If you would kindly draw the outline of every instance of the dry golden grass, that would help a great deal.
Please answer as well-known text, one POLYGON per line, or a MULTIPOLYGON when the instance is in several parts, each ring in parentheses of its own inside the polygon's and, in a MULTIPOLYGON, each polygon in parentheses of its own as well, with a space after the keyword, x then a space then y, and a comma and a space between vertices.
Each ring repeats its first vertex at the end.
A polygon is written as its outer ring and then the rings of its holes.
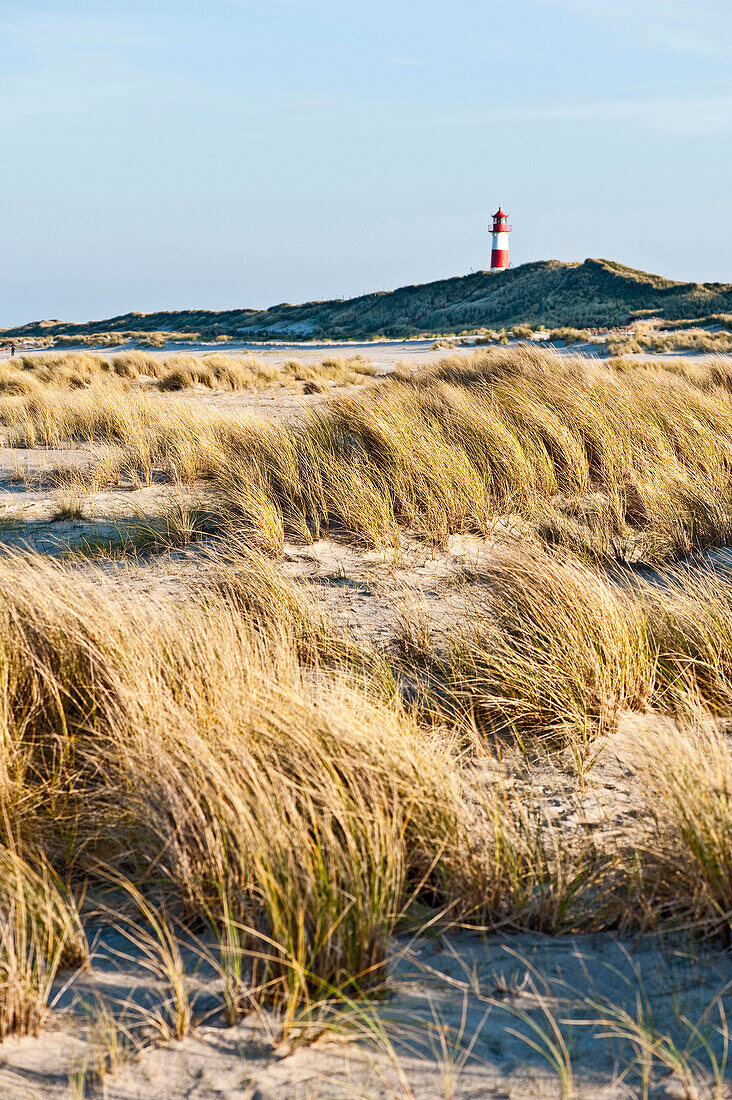
POLYGON ((180 353, 157 355, 141 350, 126 350, 107 357, 83 351, 65 352, 47 352, 42 355, 25 354, 2 362, 0 369, 0 393, 40 395, 47 387, 56 390, 73 390, 103 385, 133 388, 131 383, 154 382, 163 393, 203 387, 210 390, 242 391, 273 386, 285 386, 310 392, 322 392, 331 387, 357 384, 374 375, 376 369, 359 355, 347 359, 336 356, 305 364, 292 360, 281 367, 252 355, 236 355, 211 352, 201 356, 180 353))
POLYGON ((549 550, 514 540, 494 550, 490 558, 470 570, 453 590, 460 598, 460 620, 434 637, 418 606, 404 608, 401 641, 409 666, 422 669, 425 687, 424 706, 483 735, 516 737, 523 746, 544 738, 549 744, 570 744, 578 753, 599 735, 614 731, 619 716, 627 712, 664 714, 697 727, 732 716, 732 590, 728 572, 701 565, 658 568, 651 580, 629 574, 606 575, 565 550, 549 550))
POLYGON ((588 341, 590 334, 587 329, 579 329, 571 327, 561 327, 550 330, 549 337, 550 341, 557 343, 562 343, 566 346, 588 341))
POLYGON ((60 389, 79 389, 98 381, 135 380, 141 377, 158 378, 167 361, 143 351, 132 350, 118 353, 108 358, 86 352, 47 352, 42 355, 23 355, 3 363, 3 372, 0 387, 6 391, 12 388, 18 378, 24 379, 27 385, 38 383, 60 389))
MULTIPOLYGON (((622 927, 681 927, 696 934, 732 936, 732 748, 727 727, 732 716, 732 600, 728 576, 688 568, 662 571, 652 584, 638 580, 620 586, 571 556, 515 546, 469 576, 474 609, 460 628, 444 632, 438 641, 406 624, 408 638, 421 637, 417 651, 410 650, 405 673, 421 678, 424 717, 457 725, 471 744, 488 736, 500 756, 506 737, 516 739, 527 756, 569 748, 582 784, 586 766, 593 766, 595 738, 614 734, 620 717, 637 714, 632 740, 622 751, 643 811, 639 825, 627 818, 620 846, 598 834, 597 864, 576 837, 563 836, 562 848, 548 864, 548 881, 557 882, 563 874, 581 888, 568 907, 578 922, 618 921, 622 927)), ((551 898, 560 908, 565 896, 556 886, 551 898)), ((524 820, 520 828, 524 850, 530 830, 524 820)), ((551 828, 543 838, 551 845, 551 828)))
POLYGON ((428 670, 428 704, 486 735, 515 737, 525 747, 540 738, 553 745, 569 743, 581 753, 595 737, 614 729, 619 714, 629 710, 643 711, 652 701, 657 657, 649 640, 643 605, 578 559, 517 544, 504 548, 470 574, 463 591, 469 611, 437 647, 432 646, 421 656, 428 670))
MULTIPOLYGON (((658 369, 614 361, 606 365, 522 348, 446 359, 432 369, 388 378, 355 396, 334 398, 297 424, 272 426, 137 392, 105 375, 80 391, 8 393, 0 401, 0 413, 9 441, 25 447, 74 440, 121 446, 125 454, 119 470, 145 482, 158 473, 182 481, 213 479, 219 511, 245 525, 259 544, 279 549, 284 533, 309 540, 330 529, 374 545, 396 546, 402 527, 438 544, 455 532, 493 533, 497 525, 519 523, 542 540, 597 558, 661 560, 728 540, 732 531, 732 394, 726 364, 658 369)), ((335 378, 351 366, 325 364, 335 378)), ((207 360, 190 360, 202 371, 207 360)))
POLYGON ((221 354, 210 354, 203 357, 181 356, 164 360, 164 365, 159 376, 159 388, 164 391, 172 391, 190 389, 198 385, 212 390, 221 389, 236 391, 271 385, 276 382, 280 373, 276 367, 253 356, 238 357, 221 354))
MULTIPOLYGON (((0 851, 0 1041, 10 1034, 38 1034, 48 1014, 52 986, 60 967, 81 965, 88 960, 88 947, 75 903, 43 857, 35 858, 35 866, 21 857, 12 838, 7 838, 0 851)), ((4 765, 10 763, 6 754, 4 765)))
POLYGON ((376 370, 363 356, 358 355, 348 358, 337 356, 328 358, 319 363, 309 362, 304 364, 297 360, 291 360, 285 366, 285 374, 294 380, 303 382, 306 393, 326 392, 330 384, 341 385, 353 385, 375 375, 376 370))
MULTIPOLYGON (((706 934, 720 934, 728 945, 732 934, 732 754, 728 738, 717 728, 708 724, 642 738, 637 746, 638 764, 646 792, 649 827, 638 859, 642 872, 635 883, 635 904, 652 926, 667 923, 683 925, 706 934)), ((625 859, 638 858, 636 852, 626 852, 625 859)))
MULTIPOLYGON (((215 928, 230 1018, 258 999, 282 1002, 290 1014, 314 996, 359 992, 383 983, 389 937, 405 916, 438 911, 467 924, 560 931, 669 924, 728 934, 732 901, 732 844, 728 835, 732 758, 718 724, 732 713, 732 600, 725 580, 678 567, 649 582, 609 579, 587 557, 666 556, 727 538, 731 506, 732 395, 719 364, 684 372, 567 360, 521 350, 447 359, 432 370, 381 382, 356 397, 334 399, 294 427, 204 410, 170 396, 134 392, 118 374, 84 388, 4 394, 0 410, 9 437, 27 445, 77 439, 104 448, 102 484, 121 476, 207 481, 213 521, 226 529, 225 546, 202 556, 195 584, 175 596, 152 582, 142 591, 87 567, 10 554, 0 559, 0 832, 11 888, 0 900, 0 1032, 38 1028, 57 967, 84 952, 73 896, 88 883, 129 882, 165 950, 171 974, 178 966, 160 905, 172 919, 215 928), (496 532, 508 517, 524 535, 465 578, 459 595, 472 606, 461 625, 435 641, 425 623, 405 623, 406 659, 364 649, 334 628, 301 591, 284 584, 270 555, 289 534, 307 540, 329 530, 397 549, 403 527, 437 543, 453 531, 496 532), (629 712, 673 717, 677 734, 639 739, 632 764, 648 813, 617 841, 546 817, 539 793, 514 797, 499 757, 519 744, 527 758, 570 750, 582 783, 594 743, 629 712)), ((182 1000, 171 1034, 189 1025, 182 1000)))
POLYGON ((633 335, 613 337, 606 341, 605 348, 609 355, 618 356, 641 352, 662 353, 688 351, 722 354, 726 355, 732 352, 732 335, 728 332, 711 332, 705 329, 694 329, 678 332, 660 332, 641 327, 633 335))
POLYGON ((260 976, 263 996, 300 998, 310 974, 321 981, 370 985, 384 958, 386 939, 404 901, 406 875, 420 874, 467 825, 448 752, 421 739, 415 726, 391 704, 364 690, 346 669, 327 671, 328 638, 315 638, 299 604, 273 585, 266 594, 260 575, 240 583, 231 569, 181 608, 159 594, 153 606, 53 567, 20 560, 3 565, 2 647, 9 660, 5 699, 3 811, 25 846, 40 849, 74 876, 90 873, 102 858, 149 887, 156 885, 180 911, 219 919, 227 912, 246 927, 249 946, 262 950, 265 935, 276 945, 260 976), (395 750, 395 759, 383 757, 384 742, 395 750), (297 653, 313 668, 306 676, 297 653))
MULTIPOLYGON (((32 558, 7 558, 0 566, 0 645, 5 673, 2 685, 3 745, 0 791, 6 848, 32 852, 75 884, 127 877, 182 919, 213 922, 222 937, 237 935, 248 960, 246 979, 249 999, 282 1000, 292 1012, 303 1000, 335 988, 354 993, 381 983, 389 935, 415 895, 473 923, 509 923, 552 931, 591 922, 589 898, 598 874, 598 859, 581 839, 561 861, 555 837, 536 833, 529 808, 512 805, 499 786, 486 786, 462 762, 448 728, 422 728, 401 706, 386 662, 337 635, 252 552, 222 561, 179 603, 157 589, 143 598, 95 575, 32 558)), ((46 945, 42 973, 55 974, 59 937, 46 945)), ((8 981, 22 1001, 16 970, 7 962, 8 981)), ((71 927, 74 908, 53 902, 71 927)), ((35 946, 18 952, 37 967, 35 946)), ((1 903, 8 920, 15 910, 1 903)))
POLYGON ((310 999, 339 989, 350 995, 381 984, 389 936, 415 899, 469 924, 560 931, 678 922, 716 932, 729 928, 732 845, 727 837, 732 768, 729 746, 709 725, 710 712, 727 715, 732 707, 732 609, 725 592, 690 587, 683 600, 671 574, 652 601, 644 588, 622 591, 577 558, 532 550, 510 549, 469 582, 480 594, 463 632, 438 653, 426 647, 407 675, 426 677, 422 712, 410 715, 399 702, 399 669, 336 632, 303 594, 281 582, 271 561, 251 550, 232 547, 205 560, 195 588, 176 600, 155 585, 143 595, 96 574, 34 558, 8 556, 0 565, 3 745, 0 774, 4 853, 19 882, 0 901, 4 935, 0 948, 9 1030, 34 1030, 42 1021, 51 981, 60 963, 84 956, 74 904, 50 867, 81 890, 86 881, 134 882, 146 925, 163 919, 144 897, 161 898, 175 919, 212 924, 229 949, 225 986, 231 1015, 258 999, 282 1002, 290 1015, 310 999), (616 716, 630 709, 696 715, 696 733, 639 741, 632 760, 648 811, 626 849, 543 817, 540 795, 517 801, 495 772, 488 783, 478 762, 491 750, 480 731, 509 746, 516 734, 527 754, 568 743, 581 756, 597 733, 611 733, 616 716), (18 918, 19 898, 32 897, 40 919, 18 918))
MULTIPOLYGON (((431 370, 387 379, 358 396, 334 399, 299 426, 281 430, 277 444, 257 448, 255 488, 292 533, 314 538, 330 527, 377 545, 393 545, 402 526, 437 544, 456 531, 491 534, 500 522, 517 517, 542 538, 598 558, 663 559, 729 539, 732 514, 729 471, 732 454, 732 404, 727 387, 710 368, 705 388, 674 373, 608 368, 582 359, 571 360, 526 350, 480 353, 469 359, 447 359, 431 370)), ((234 513, 247 514, 252 485, 252 457, 235 443, 226 460, 222 497, 234 513)))

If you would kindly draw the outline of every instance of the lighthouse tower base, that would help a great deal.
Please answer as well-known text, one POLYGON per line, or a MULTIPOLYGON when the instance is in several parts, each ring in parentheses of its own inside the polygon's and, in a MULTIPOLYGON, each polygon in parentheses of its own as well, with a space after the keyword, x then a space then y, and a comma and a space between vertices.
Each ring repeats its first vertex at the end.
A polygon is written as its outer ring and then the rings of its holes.
POLYGON ((509 257, 508 234, 503 232, 493 234, 491 258, 491 271, 501 271, 506 270, 509 266, 509 257))

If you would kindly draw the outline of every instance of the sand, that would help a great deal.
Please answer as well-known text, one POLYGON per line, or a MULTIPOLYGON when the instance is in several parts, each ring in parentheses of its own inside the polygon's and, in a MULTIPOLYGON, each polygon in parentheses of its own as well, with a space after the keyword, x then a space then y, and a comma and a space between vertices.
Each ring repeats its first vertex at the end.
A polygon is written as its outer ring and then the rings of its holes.
MULTIPOLYGON (((629 1041, 608 1035, 607 1021, 624 1011, 636 1019, 641 1003, 657 1035, 690 1052, 687 1081, 659 1062, 653 1074, 651 1097, 711 1096, 710 1056, 693 1036, 698 1022, 721 1053, 719 998, 731 1009, 732 957, 704 947, 646 937, 633 941, 607 935, 554 938, 528 934, 488 936, 431 930, 417 939, 402 937, 394 941, 390 969, 390 993, 386 1000, 333 1011, 330 1018, 297 1024, 283 1038, 282 1021, 273 1013, 252 1014, 233 1028, 211 1015, 182 1041, 148 1043, 139 1053, 125 1057, 99 1088, 89 1087, 86 1095, 114 1100, 269 1100, 412 1097, 416 1100, 477 1100, 481 1098, 531 1100, 561 1096, 559 1076, 547 1059, 548 1043, 562 1037, 577 1099, 596 1100, 640 1095, 640 1073, 629 1041), (546 1053, 531 1048, 535 1041, 546 1053)), ((120 947, 111 940, 99 945, 93 972, 81 976, 63 998, 68 1004, 39 1039, 10 1039, 0 1047, 0 1097, 68 1098, 88 1055, 87 1028, 78 1004, 102 991, 126 1003, 117 1009, 133 1030, 145 999, 149 1011, 160 1005, 165 993, 130 964, 114 969, 114 950, 120 947)), ((214 980, 205 971, 190 982, 198 997, 196 1008, 204 1017, 216 992, 214 980)), ((720 1099, 732 1095, 732 1081, 716 1093, 720 1099)))

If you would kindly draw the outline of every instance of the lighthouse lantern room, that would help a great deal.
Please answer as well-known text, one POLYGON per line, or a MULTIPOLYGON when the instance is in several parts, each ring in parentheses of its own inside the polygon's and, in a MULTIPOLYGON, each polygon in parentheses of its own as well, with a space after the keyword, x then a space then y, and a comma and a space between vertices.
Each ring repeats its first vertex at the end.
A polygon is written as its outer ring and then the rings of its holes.
POLYGON ((490 270, 496 272, 506 270, 509 266, 509 256, 508 235, 513 227, 507 224, 507 215, 500 206, 493 216, 492 241, 492 249, 490 270))

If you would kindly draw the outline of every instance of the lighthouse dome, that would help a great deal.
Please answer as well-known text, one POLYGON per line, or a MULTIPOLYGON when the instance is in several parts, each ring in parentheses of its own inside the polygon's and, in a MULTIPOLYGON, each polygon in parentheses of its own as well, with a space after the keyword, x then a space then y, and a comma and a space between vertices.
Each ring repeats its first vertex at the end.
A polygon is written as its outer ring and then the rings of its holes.
POLYGON ((494 219, 505 219, 508 215, 502 211, 500 205, 498 210, 493 216, 494 219))

